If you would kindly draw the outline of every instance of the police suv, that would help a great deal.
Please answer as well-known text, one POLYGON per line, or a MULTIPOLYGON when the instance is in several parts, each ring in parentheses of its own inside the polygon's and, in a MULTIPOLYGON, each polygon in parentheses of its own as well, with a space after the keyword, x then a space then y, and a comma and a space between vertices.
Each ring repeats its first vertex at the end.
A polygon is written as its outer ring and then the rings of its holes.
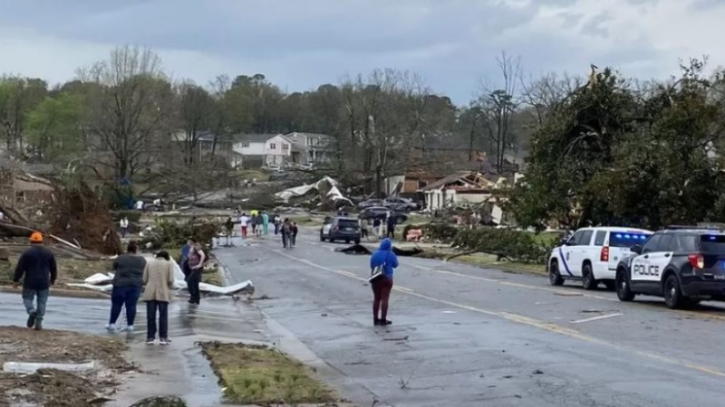
POLYGON ((642 244, 653 232, 647 230, 618 227, 593 227, 579 229, 569 238, 563 241, 552 252, 547 263, 549 278, 552 285, 559 286, 563 284, 565 280, 581 281, 583 288, 590 290, 595 289, 601 281, 610 291, 615 289, 615 274, 617 265, 622 258, 631 255, 630 248, 638 244, 642 244))
POLYGON ((616 290, 620 301, 631 301, 639 294, 659 296, 663 297, 667 306, 674 309, 686 307, 707 299, 725 301, 725 234, 721 230, 692 227, 670 227, 652 235, 644 244, 631 247, 632 254, 618 263, 616 278, 616 290))

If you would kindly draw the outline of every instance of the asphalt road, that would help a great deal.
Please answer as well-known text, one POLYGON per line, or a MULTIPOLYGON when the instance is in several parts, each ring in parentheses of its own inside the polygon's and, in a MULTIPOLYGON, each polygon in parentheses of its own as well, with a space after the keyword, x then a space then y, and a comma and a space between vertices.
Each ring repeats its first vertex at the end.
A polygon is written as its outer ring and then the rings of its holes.
POLYGON ((709 303, 691 311, 671 311, 657 298, 640 298, 634 303, 621 303, 611 291, 586 292, 575 286, 552 288, 545 277, 509 273, 432 260, 400 257, 389 317, 395 323, 388 327, 372 327, 371 292, 367 282, 369 257, 334 253, 334 248, 343 246, 319 242, 315 232, 304 230, 295 249, 285 250, 272 235, 245 247, 219 248, 216 255, 226 264, 233 281, 253 280, 258 296, 265 295, 271 299, 256 302, 263 312, 296 336, 336 372, 326 378, 347 397, 361 406, 403 406, 538 406, 673 406, 722 406, 724 402, 725 354, 718 346, 725 330, 725 309, 709 303))

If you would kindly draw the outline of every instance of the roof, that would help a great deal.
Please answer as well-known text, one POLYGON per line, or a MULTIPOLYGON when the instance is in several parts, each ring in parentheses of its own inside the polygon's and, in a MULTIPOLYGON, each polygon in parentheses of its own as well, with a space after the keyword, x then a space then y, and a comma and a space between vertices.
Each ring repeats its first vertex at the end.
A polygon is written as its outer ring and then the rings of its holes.
POLYGON ((234 138, 237 142, 258 143, 263 143, 274 137, 275 137, 281 134, 237 134, 234 138))
POLYGON ((418 190, 421 192, 432 190, 441 189, 445 187, 449 184, 458 183, 464 184, 458 188, 464 190, 468 190, 481 189, 481 190, 493 188, 493 183, 485 178, 483 174, 475 171, 459 171, 430 184, 418 190))

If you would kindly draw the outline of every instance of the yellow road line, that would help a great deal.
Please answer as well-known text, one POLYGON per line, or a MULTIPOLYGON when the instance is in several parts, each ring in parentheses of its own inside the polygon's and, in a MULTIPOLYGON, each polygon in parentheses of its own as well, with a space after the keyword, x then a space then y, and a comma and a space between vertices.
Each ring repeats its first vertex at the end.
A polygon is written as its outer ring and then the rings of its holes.
MULTIPOLYGON (((436 298, 418 293, 408 288, 396 286, 396 290, 403 293, 433 302, 486 315, 503 318, 503 319, 580 340, 625 352, 633 353, 637 355, 708 374, 720 377, 725 377, 725 373, 715 368, 675 359, 652 353, 636 350, 584 334, 578 331, 552 323, 517 314, 488 310, 436 298)), ((308 260, 296 258, 278 250, 273 250, 283 256, 319 269, 331 272, 361 281, 368 280, 355 276, 351 276, 345 272, 322 266, 308 260)))

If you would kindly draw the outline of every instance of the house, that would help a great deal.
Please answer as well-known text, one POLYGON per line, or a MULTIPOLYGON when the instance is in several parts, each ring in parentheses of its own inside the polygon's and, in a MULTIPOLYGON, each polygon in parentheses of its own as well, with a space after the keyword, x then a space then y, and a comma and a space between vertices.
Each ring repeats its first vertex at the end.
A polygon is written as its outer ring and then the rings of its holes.
POLYGON ((36 206, 51 199, 54 188, 51 182, 43 178, 31 174, 27 172, 25 163, 17 160, 9 154, 4 151, 0 151, 0 205, 21 209, 26 209, 31 206, 36 206))
MULTIPOLYGON (((201 161, 203 157, 213 154, 224 159, 233 168, 241 165, 241 155, 234 152, 232 138, 228 136, 219 136, 210 131, 202 131, 193 136, 196 140, 195 146, 193 154, 196 160, 201 161)), ((167 157, 173 160, 184 160, 187 153, 185 144, 191 140, 192 136, 187 134, 185 131, 182 130, 171 133, 171 141, 178 147, 174 154, 167 157)))
POLYGON ((330 136, 322 134, 294 132, 283 136, 295 145, 292 152, 292 162, 300 164, 315 163, 323 162, 329 160, 330 156, 330 148, 334 139, 330 136))
POLYGON ((282 165, 290 160, 292 153, 292 142, 280 134, 243 134, 235 136, 235 141, 231 150, 240 155, 244 161, 245 167, 260 167, 266 165, 282 165))
POLYGON ((440 209, 451 206, 486 203, 487 202, 497 202, 493 191, 503 188, 507 183, 506 178, 502 177, 498 177, 495 181, 487 178, 482 173, 474 171, 459 171, 439 180, 429 184, 418 191, 425 194, 425 199, 426 207, 431 210, 440 209))

